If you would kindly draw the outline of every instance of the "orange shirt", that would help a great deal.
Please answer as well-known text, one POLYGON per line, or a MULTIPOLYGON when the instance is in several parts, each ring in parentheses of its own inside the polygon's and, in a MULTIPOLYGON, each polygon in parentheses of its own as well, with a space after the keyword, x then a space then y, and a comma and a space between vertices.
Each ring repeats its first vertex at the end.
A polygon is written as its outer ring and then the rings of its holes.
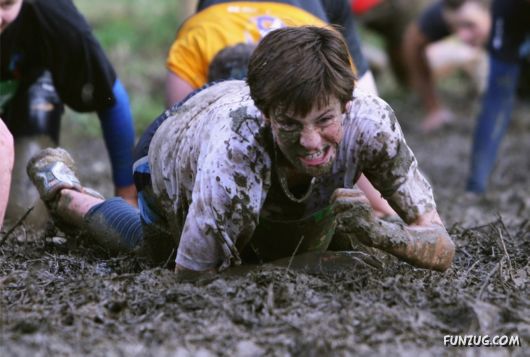
POLYGON ((326 23, 309 13, 292 5, 270 2, 231 2, 210 6, 187 19, 180 29, 175 40, 170 49, 167 60, 168 69, 197 89, 207 82, 209 64, 218 52, 226 47, 232 46, 240 43, 256 43, 270 31, 283 27, 308 25, 325 26, 326 23))

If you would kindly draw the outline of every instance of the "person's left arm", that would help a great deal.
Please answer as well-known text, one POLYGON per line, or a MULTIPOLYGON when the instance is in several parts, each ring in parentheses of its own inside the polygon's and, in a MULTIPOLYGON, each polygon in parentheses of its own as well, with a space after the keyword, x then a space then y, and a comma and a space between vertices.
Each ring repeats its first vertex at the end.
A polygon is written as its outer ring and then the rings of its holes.
POLYGON ((337 190, 332 199, 336 211, 339 215, 338 231, 352 234, 362 240, 365 244, 384 250, 413 265, 419 267, 443 271, 450 267, 454 254, 454 245, 437 212, 431 187, 418 168, 417 162, 406 142, 392 110, 386 103, 378 99, 377 103, 366 101, 367 105, 375 105, 374 110, 367 112, 374 116, 379 116, 377 120, 362 120, 364 126, 360 133, 363 144, 360 157, 364 174, 384 196, 406 224, 392 223, 376 218, 361 191, 341 189, 337 190))
POLYGON ((112 175, 115 188, 115 194, 121 197, 134 206, 137 206, 137 193, 133 182, 132 173, 132 169, 133 159, 132 155, 134 144, 135 134, 128 96, 121 82, 117 79, 113 87, 113 92, 115 99, 115 104, 109 108, 98 111, 98 115, 112 168, 112 175))

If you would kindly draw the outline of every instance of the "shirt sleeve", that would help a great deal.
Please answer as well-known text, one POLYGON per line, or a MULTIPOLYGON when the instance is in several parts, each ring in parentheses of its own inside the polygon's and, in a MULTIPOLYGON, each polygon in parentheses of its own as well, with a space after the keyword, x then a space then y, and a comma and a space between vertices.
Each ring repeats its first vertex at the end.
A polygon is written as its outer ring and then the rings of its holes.
POLYGON ((382 194, 405 222, 410 223, 414 221, 420 216, 436 208, 431 187, 427 180, 419 170, 416 158, 406 142, 399 124, 391 107, 381 99, 374 99, 366 102, 367 110, 360 112, 375 119, 361 118, 357 119, 366 123, 360 134, 360 160, 363 173, 382 194))
POLYGON ((176 263, 186 268, 200 271, 216 268, 223 269, 240 262, 239 251, 251 238, 259 219, 259 215, 270 185, 270 160, 262 146, 244 139, 252 136, 244 135, 239 138, 235 132, 230 140, 216 140, 205 147, 206 154, 200 156, 192 194, 192 199, 181 236, 177 253, 176 263))
POLYGON ((169 51, 166 63, 167 68, 172 72, 187 82, 195 88, 199 88, 207 82, 208 70, 208 59, 205 53, 205 48, 207 39, 206 32, 203 28, 195 28, 183 33, 179 33, 176 39, 173 43, 169 51))
POLYGON ((121 83, 117 78, 113 91, 116 101, 112 107, 98 111, 103 135, 110 159, 112 168, 112 173, 113 181, 116 187, 124 187, 133 184, 132 168, 133 162, 132 157, 135 135, 134 125, 127 92, 121 83))
POLYGON ((115 73, 113 68, 93 34, 86 20, 78 11, 70 0, 55 0, 53 1, 34 1, 35 16, 42 32, 43 42, 45 56, 44 65, 51 70, 54 84, 62 100, 73 109, 81 112, 102 110, 113 105, 115 101, 112 89, 116 79, 115 73))
POLYGON ((420 16, 418 22, 418 26, 421 32, 429 41, 433 42, 438 41, 452 34, 448 24, 443 17, 442 13, 443 9, 442 1, 438 1, 425 9, 420 16))

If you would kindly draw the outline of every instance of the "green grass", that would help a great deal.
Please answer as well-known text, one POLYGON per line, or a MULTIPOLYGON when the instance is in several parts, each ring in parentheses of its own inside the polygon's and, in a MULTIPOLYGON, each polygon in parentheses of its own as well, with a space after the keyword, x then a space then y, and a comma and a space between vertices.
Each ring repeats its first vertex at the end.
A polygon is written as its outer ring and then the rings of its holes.
MULTIPOLYGON (((164 95, 165 61, 167 52, 182 21, 182 7, 185 0, 77 0, 75 4, 91 25, 97 38, 107 54, 129 94, 137 133, 141 133, 146 126, 164 110, 164 95)), ((72 120, 77 128, 86 133, 95 135, 99 134, 99 124, 94 114, 81 114, 68 111, 68 120, 72 120)))

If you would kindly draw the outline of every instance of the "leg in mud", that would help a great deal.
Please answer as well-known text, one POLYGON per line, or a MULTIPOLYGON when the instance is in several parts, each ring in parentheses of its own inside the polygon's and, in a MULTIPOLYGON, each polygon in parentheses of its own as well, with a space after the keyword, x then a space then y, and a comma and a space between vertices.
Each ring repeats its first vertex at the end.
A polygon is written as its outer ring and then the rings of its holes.
POLYGON ((69 189, 64 189, 60 191, 54 215, 60 217, 61 221, 69 225, 77 228, 79 232, 85 234, 97 243, 112 252, 120 252, 133 251, 140 247, 143 241, 143 229, 139 211, 135 208, 127 203, 124 199, 117 197, 104 200, 85 193, 69 189))
POLYGON ((39 192, 40 196, 48 208, 54 220, 59 228, 68 233, 85 233, 104 247, 113 251, 124 250, 131 250, 139 246, 143 239, 143 231, 139 211, 120 198, 114 198, 106 200, 98 193, 81 185, 75 173, 75 165, 73 160, 67 152, 60 148, 53 149, 49 148, 42 151, 33 157, 29 162, 27 168, 28 174, 39 192))

